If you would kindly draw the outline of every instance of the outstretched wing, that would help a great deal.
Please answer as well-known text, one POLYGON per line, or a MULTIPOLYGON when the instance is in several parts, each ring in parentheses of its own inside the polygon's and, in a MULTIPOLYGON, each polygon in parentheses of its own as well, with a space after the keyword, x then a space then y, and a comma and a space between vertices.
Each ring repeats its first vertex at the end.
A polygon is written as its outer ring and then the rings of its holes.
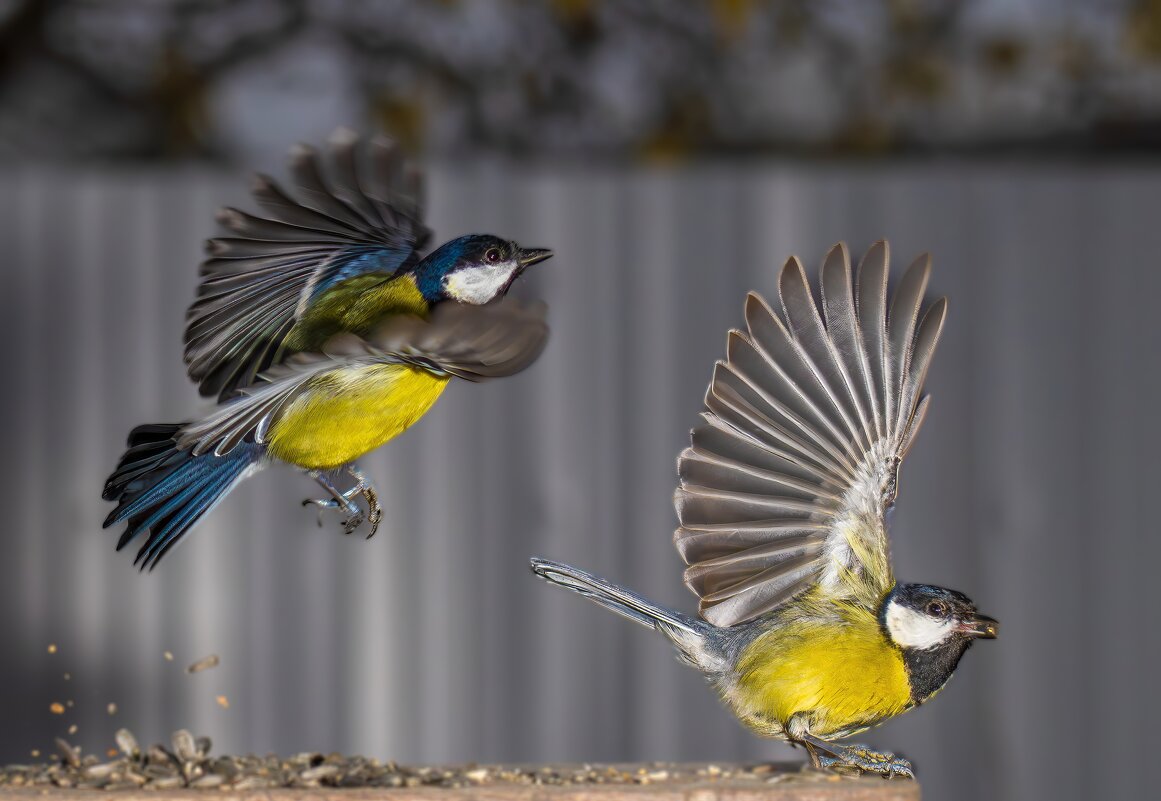
POLYGON ((179 449, 192 449, 195 455, 209 451, 224 455, 246 440, 264 443, 267 432, 286 407, 317 378, 333 371, 380 364, 407 364, 441 375, 452 375, 475 382, 516 374, 531 365, 543 350, 548 338, 545 304, 536 303, 525 306, 515 299, 507 298, 489 305, 439 304, 427 319, 409 316, 392 319, 366 339, 350 333, 336 335, 325 344, 321 353, 297 353, 260 377, 256 384, 241 390, 242 395, 225 403, 215 413, 182 429, 177 438, 179 449))
POLYGON ((699 598, 702 617, 719 626, 733 626, 767 613, 812 585, 827 595, 873 606, 893 584, 884 514, 895 498, 898 467, 921 424, 928 402, 919 394, 945 318, 946 299, 938 299, 920 316, 931 260, 924 254, 905 272, 887 306, 888 248, 882 241, 871 247, 859 266, 857 286, 852 286, 849 253, 841 242, 829 251, 821 270, 821 314, 800 261, 790 259, 779 274, 780 308, 776 311, 759 295, 750 293, 745 304, 746 331, 730 331, 726 361, 716 363, 702 417, 678 463, 680 482, 674 499, 680 523, 673 539, 687 567, 684 582, 699 598))
POLYGON ((290 172, 298 191, 295 199, 266 176, 256 176, 252 194, 267 216, 253 215, 230 207, 219 211, 218 220, 231 234, 209 240, 197 298, 187 313, 185 360, 190 378, 198 382, 201 395, 217 395, 224 400, 284 357, 283 342, 296 320, 321 292, 346 279, 369 273, 393 274, 414 264, 431 235, 421 220, 418 173, 408 170, 395 146, 381 138, 372 139, 365 149, 356 134, 340 129, 329 141, 331 169, 328 182, 318 152, 302 144, 290 153, 290 172))

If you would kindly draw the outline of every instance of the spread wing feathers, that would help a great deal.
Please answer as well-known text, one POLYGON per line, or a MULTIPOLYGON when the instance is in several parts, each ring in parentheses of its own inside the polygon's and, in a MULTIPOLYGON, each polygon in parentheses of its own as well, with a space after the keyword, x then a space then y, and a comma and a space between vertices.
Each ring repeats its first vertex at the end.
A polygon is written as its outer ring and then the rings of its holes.
POLYGON ((231 234, 207 242, 208 259, 201 265, 202 283, 187 316, 185 359, 190 377, 199 383, 201 393, 226 398, 284 357, 282 345, 294 322, 321 292, 343 280, 367 273, 393 274, 414 264, 431 235, 421 220, 419 175, 407 169, 397 149, 385 139, 372 139, 365 148, 355 134, 341 129, 330 138, 330 180, 325 177, 318 152, 302 144, 290 152, 290 172, 297 191, 297 200, 264 175, 256 177, 252 194, 267 216, 258 216, 231 208, 220 210, 217 219, 231 234))
POLYGON ((482 306, 464 305, 449 302, 437 305, 427 320, 419 317, 395 317, 364 339, 348 332, 329 339, 320 353, 296 353, 261 376, 258 382, 202 420, 185 426, 177 437, 179 449, 191 449, 195 455, 211 451, 219 456, 229 453, 242 442, 264 443, 270 427, 296 398, 333 373, 377 365, 396 364, 415 366, 436 374, 455 376, 476 382, 514 374, 533 364, 547 342, 546 306, 540 302, 524 306, 513 298, 482 306))
POLYGON ((938 299, 920 316, 931 260, 923 255, 903 274, 887 307, 888 248, 885 242, 874 245, 859 264, 857 283, 853 284, 848 249, 841 243, 830 250, 820 271, 821 304, 816 303, 803 266, 793 258, 780 271, 778 310, 752 292, 745 303, 746 330, 729 332, 726 361, 717 362, 705 401, 706 410, 678 462, 680 483, 674 497, 680 524, 673 539, 687 567, 685 583, 699 597, 702 616, 715 625, 730 626, 759 617, 813 585, 829 595, 874 605, 893 583, 884 517, 895 496, 898 467, 921 424, 927 405, 920 391, 945 318, 946 300, 938 299))

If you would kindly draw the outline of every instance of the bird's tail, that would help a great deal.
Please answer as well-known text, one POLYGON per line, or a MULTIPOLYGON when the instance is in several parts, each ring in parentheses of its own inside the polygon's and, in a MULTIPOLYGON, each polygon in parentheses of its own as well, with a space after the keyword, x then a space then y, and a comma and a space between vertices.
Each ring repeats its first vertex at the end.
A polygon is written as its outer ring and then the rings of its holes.
POLYGON ((659 606, 634 593, 587 572, 571 566, 538 558, 531 558, 530 563, 532 571, 550 583, 570 589, 609 609, 642 625, 665 632, 668 629, 676 629, 699 635, 703 634, 706 624, 682 613, 659 606))
POLYGON ((143 569, 152 569, 195 523, 224 497, 234 485, 263 465, 264 446, 246 442, 241 443, 228 453, 218 456, 211 452, 195 456, 188 450, 179 450, 175 438, 184 424, 145 424, 132 429, 128 439, 128 448, 105 485, 102 498, 119 502, 103 523, 106 528, 124 521, 129 524, 116 545, 119 551, 143 532, 149 533, 134 561, 143 569))
POLYGON ((567 588, 635 622, 661 632, 674 644, 680 661, 712 674, 720 672, 727 667, 724 657, 723 642, 715 626, 677 611, 658 606, 639 595, 587 572, 564 564, 532 557, 530 564, 533 572, 550 583, 567 588))

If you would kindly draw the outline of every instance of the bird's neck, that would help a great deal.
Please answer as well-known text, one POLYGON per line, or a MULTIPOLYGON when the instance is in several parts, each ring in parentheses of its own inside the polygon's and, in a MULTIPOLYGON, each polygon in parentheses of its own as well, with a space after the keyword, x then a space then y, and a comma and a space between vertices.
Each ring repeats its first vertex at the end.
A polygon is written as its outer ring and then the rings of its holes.
POLYGON ((951 676, 964 652, 970 644, 970 640, 957 638, 947 643, 930 649, 920 649, 906 648, 901 650, 910 685, 913 703, 920 704, 935 695, 946 683, 951 676))
POLYGON ((418 289, 428 304, 435 304, 447 298, 444 281, 448 273, 452 271, 462 254, 462 247, 459 240, 452 240, 426 256, 416 264, 412 271, 418 289))

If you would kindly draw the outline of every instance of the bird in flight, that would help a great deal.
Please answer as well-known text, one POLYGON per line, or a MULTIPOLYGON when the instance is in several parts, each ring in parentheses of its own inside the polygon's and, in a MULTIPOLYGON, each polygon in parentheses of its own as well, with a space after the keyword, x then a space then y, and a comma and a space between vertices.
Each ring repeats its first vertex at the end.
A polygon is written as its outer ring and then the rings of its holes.
POLYGON ((329 161, 307 145, 291 150, 290 171, 296 192, 287 192, 266 176, 256 176, 252 192, 260 213, 224 208, 217 217, 227 233, 209 241, 196 299, 187 313, 184 356, 189 375, 218 406, 202 419, 170 424, 144 424, 131 430, 126 451, 105 485, 103 498, 118 502, 103 526, 127 523, 117 550, 146 535, 134 563, 150 569, 211 509, 244 478, 272 463, 283 462, 309 474, 326 491, 323 498, 303 502, 338 511, 348 534, 366 522, 373 536, 383 515, 377 494, 355 461, 415 424, 435 403, 452 377, 478 381, 515 374, 537 359, 548 335, 543 304, 522 304, 504 295, 525 269, 553 255, 491 234, 462 235, 428 251, 431 233, 423 221, 419 177, 390 142, 377 138, 368 143, 342 129, 329 141, 329 161), (338 486, 344 477, 354 481, 349 489, 338 486))

